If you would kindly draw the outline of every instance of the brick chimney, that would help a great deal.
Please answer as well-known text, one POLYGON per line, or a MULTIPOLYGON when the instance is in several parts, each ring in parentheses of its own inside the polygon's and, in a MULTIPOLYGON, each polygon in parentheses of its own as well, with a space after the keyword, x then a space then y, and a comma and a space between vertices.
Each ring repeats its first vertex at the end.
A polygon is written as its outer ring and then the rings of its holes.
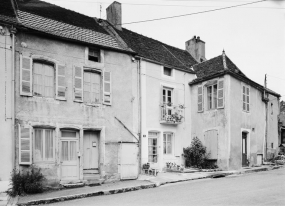
POLYGON ((188 51, 199 63, 204 61, 206 60, 205 55, 205 42, 201 40, 199 36, 198 35, 197 39, 195 35, 193 38, 185 42, 185 47, 186 51, 188 51))
POLYGON ((106 9, 107 17, 107 21, 117 28, 118 30, 122 30, 121 23, 122 25, 122 16, 121 3, 115 1, 106 9))

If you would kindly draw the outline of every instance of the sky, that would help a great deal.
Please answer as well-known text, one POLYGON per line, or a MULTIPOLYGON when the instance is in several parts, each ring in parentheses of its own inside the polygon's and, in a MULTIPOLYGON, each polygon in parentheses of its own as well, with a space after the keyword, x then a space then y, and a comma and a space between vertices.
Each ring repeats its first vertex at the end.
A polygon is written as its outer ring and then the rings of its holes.
MULTIPOLYGON (((116 0, 122 4, 122 17, 123 27, 138 33, 181 49, 185 49, 185 42, 190 39, 195 35, 200 36, 201 40, 206 41, 206 59, 210 59, 221 54, 224 48, 226 54, 238 67, 242 71, 251 79, 256 82, 263 85, 265 76, 267 73, 267 87, 282 95, 281 99, 285 101, 285 0, 269 0, 265 1, 251 0, 116 0), (182 15, 191 14, 186 16, 146 22, 131 23, 141 21, 182 15), (218 10, 221 8, 234 6, 242 4, 247 4, 243 6, 218 10), (192 13, 204 12, 199 14, 192 13), (258 2, 253 4, 247 3, 258 2)), ((44 0, 47 2, 84 14, 88 16, 106 19, 106 8, 114 1, 110 0, 44 0)))

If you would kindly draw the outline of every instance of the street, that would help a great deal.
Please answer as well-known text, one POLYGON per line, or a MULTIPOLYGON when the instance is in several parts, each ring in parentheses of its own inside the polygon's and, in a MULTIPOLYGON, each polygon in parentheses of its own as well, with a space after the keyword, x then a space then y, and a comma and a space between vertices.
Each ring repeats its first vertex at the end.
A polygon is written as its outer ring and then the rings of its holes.
POLYGON ((95 206, 104 205, 104 206, 111 205, 133 206, 136 205, 188 205, 265 205, 285 205, 285 168, 281 168, 281 169, 235 176, 230 176, 223 178, 209 179, 189 181, 180 183, 169 184, 152 189, 148 189, 119 194, 93 197, 51 204, 56 206, 65 205, 97 205, 95 206))

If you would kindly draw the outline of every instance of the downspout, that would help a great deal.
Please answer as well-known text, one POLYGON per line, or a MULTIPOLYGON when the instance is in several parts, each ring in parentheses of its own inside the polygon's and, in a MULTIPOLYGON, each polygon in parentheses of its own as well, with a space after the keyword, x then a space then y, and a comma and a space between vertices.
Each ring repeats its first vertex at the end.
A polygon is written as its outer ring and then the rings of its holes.
POLYGON ((13 159, 14 159, 13 163, 13 167, 16 168, 16 153, 15 155, 16 147, 15 129, 15 36, 16 30, 13 26, 10 31, 10 32, 12 36, 12 51, 11 66, 12 64, 11 75, 12 80, 11 83, 11 121, 11 130, 12 136, 10 137, 14 138, 14 143, 12 151, 13 151, 13 159))
POLYGON ((138 85, 139 93, 138 91, 139 99, 139 171, 141 171, 142 153, 142 99, 141 82, 141 58, 139 58, 138 61, 138 85))

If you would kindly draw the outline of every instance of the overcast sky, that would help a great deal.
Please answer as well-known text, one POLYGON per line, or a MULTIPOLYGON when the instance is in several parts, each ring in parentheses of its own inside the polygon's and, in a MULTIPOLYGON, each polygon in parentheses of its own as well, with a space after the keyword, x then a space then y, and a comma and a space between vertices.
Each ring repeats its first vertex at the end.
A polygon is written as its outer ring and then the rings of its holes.
MULTIPOLYGON (((268 73, 268 88, 273 90, 284 96, 281 98, 285 101, 285 0, 266 1, 238 7, 181 17, 143 23, 123 24, 138 21, 168 17, 211 10, 253 2, 259 0, 162 0, 118 0, 122 5, 122 11, 123 27, 133 31, 158 40, 175 47, 185 49, 185 41, 191 39, 194 35, 199 36, 202 40, 206 42, 206 58, 209 59, 221 54, 224 48, 227 56, 250 78, 263 86, 265 73, 268 73)), ((92 17, 106 18, 106 8, 114 1, 108 0, 44 0, 46 1, 92 17), (102 9, 100 13, 100 5, 102 9)))

